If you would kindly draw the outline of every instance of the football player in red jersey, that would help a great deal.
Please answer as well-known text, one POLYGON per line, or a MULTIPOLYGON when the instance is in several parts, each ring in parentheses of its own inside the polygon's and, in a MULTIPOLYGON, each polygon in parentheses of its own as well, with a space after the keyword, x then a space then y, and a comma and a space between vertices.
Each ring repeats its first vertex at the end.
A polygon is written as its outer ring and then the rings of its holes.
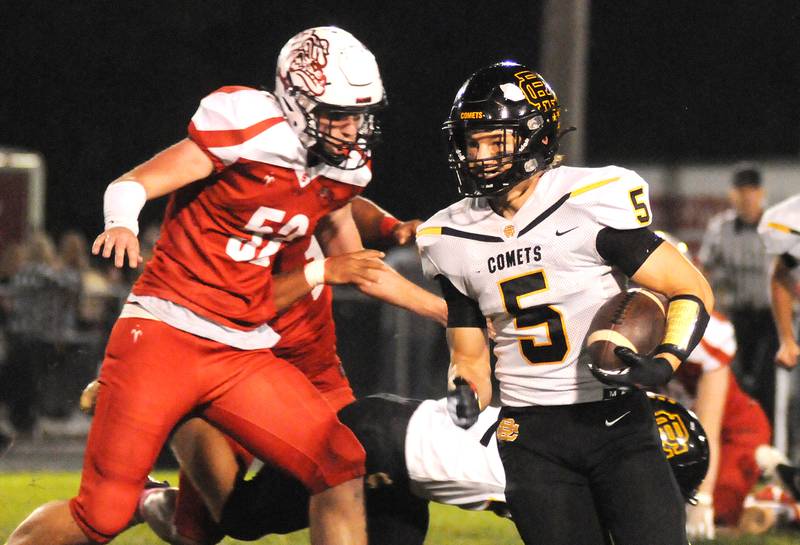
MULTIPOLYGON (((678 370, 673 380, 664 387, 665 393, 694 410, 706 431, 711 452, 709 470, 696 495, 697 504, 687 506, 687 533, 691 538, 714 539, 716 524, 733 527, 738 525, 746 497, 766 468, 772 470, 781 457, 770 445, 772 430, 763 409, 741 389, 730 367, 737 349, 733 326, 723 314, 713 312, 701 341, 678 370)), ((691 259, 687 245, 668 233, 657 231, 658 235, 677 247, 687 258, 691 259)))
MULTIPOLYGON (((327 216, 325 232, 334 233, 352 222, 347 204, 369 182, 371 149, 377 133, 374 111, 386 102, 374 56, 349 33, 330 26, 300 32, 286 44, 279 55, 275 94, 242 87, 224 87, 203 99, 189 126, 189 137, 146 161, 107 187, 104 201, 105 231, 96 239, 92 249, 120 266, 140 264, 137 216, 146 200, 171 194, 155 253, 134 287, 111 334, 99 379, 101 387, 87 448, 80 490, 73 500, 51 502, 34 511, 9 538, 9 545, 106 543, 126 527, 132 516, 148 472, 174 424, 189 413, 200 415, 236 439, 251 452, 298 478, 311 493, 309 512, 312 543, 366 543, 361 478, 364 472, 364 452, 352 432, 339 422, 333 409, 300 370, 270 352, 280 337, 268 324, 278 312, 319 285, 349 283, 373 289, 383 268, 379 252, 364 250, 311 263, 296 271, 273 278, 272 271, 284 245, 312 236, 321 218, 327 216)), ((335 246, 336 236, 321 237, 335 246)))
MULTIPOLYGON (((175 431, 171 444, 182 466, 180 493, 175 521, 175 543, 211 543, 219 531, 224 505, 238 477, 252 462, 253 456, 234 441, 226 438, 209 424, 200 419, 191 419, 175 431)), ((336 350, 336 340, 332 309, 332 289, 320 286, 279 315, 270 325, 282 337, 273 350, 275 354, 299 368, 322 394, 331 407, 337 411, 355 401, 353 394, 336 350)), ((361 244, 361 236, 372 245, 391 245, 412 242, 417 221, 400 222, 368 200, 358 197, 353 200, 353 218, 358 227, 358 232, 339 233, 338 244, 358 248, 361 244)), ((382 298, 445 325, 446 307, 442 299, 409 282, 392 270, 381 271, 381 288, 403 298, 396 300, 377 294, 382 298)), ((308 259, 324 259, 317 240, 312 237, 310 246, 294 242, 281 252, 275 270, 281 272, 302 267, 308 259)), ((151 492, 144 491, 140 505, 151 492)))

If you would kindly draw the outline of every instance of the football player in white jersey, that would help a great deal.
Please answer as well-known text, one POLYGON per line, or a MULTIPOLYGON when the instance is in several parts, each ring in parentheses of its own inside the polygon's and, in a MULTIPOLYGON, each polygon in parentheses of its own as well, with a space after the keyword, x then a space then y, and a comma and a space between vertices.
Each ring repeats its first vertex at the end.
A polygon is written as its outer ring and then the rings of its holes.
MULTIPOLYGON (((506 481, 494 434, 499 407, 491 406, 482 412, 474 425, 465 430, 456 426, 448 414, 446 399, 411 400, 390 394, 377 394, 357 400, 339 411, 340 418, 357 436, 367 454, 366 498, 369 540, 371 545, 423 545, 429 524, 428 502, 432 501, 472 511, 490 510, 501 516, 508 516, 504 492, 506 481)), ((308 493, 298 481, 266 464, 251 478, 237 477, 228 498, 215 500, 225 505, 219 525, 207 526, 204 544, 215 542, 225 535, 248 542, 273 533, 283 534, 307 527, 308 493)), ((692 497, 708 466, 708 449, 703 430, 696 418, 673 400, 660 396, 650 396, 651 409, 661 420, 661 440, 665 452, 670 452, 671 467, 686 498, 692 497)), ((180 533, 178 517, 185 526, 187 514, 176 507, 177 488, 156 488, 142 495, 140 512, 145 522, 166 542, 183 545, 197 544, 180 533)), ((214 456, 217 449, 229 448, 225 443, 217 443, 207 437, 200 449, 208 456, 214 456)), ((204 519, 197 511, 187 516, 204 519)), ((205 525, 201 519, 194 524, 205 525)))
POLYGON ((485 321, 490 319, 496 332, 494 352, 502 406, 497 436, 507 478, 506 497, 523 540, 528 544, 607 544, 609 533, 616 545, 686 545, 684 505, 657 438, 655 423, 642 389, 664 385, 702 337, 714 300, 704 276, 674 248, 647 229, 652 220, 647 183, 634 172, 618 167, 576 168, 552 165, 558 148, 560 108, 555 93, 539 74, 517 63, 503 62, 478 70, 461 86, 444 129, 450 145, 450 164, 464 199, 437 213, 417 230, 417 240, 426 274, 439 279, 448 305, 448 338, 451 354, 449 394, 451 413, 457 424, 470 425, 491 398, 489 350, 485 321), (626 277, 669 298, 665 339, 652 354, 642 354, 619 346, 615 352, 628 366, 616 373, 589 367, 579 357, 590 322, 600 305, 621 291, 626 277), (580 513, 580 523, 569 515, 580 513))
MULTIPOLYGON (((504 491, 505 479, 495 440, 489 432, 484 445, 480 441, 494 425, 499 408, 493 407, 486 410, 468 431, 455 426, 449 417, 445 400, 412 400, 388 394, 376 394, 358 400, 339 410, 340 420, 353 431, 367 452, 366 502, 367 506, 369 543, 384 545, 423 545, 428 527, 428 500, 456 506, 469 510, 491 510, 501 515, 506 515, 504 491)), ((190 526, 203 527, 203 543, 215 543, 225 535, 242 540, 253 540, 269 534, 285 534, 308 526, 308 492, 299 481, 270 465, 263 465, 250 480, 241 475, 233 483, 228 497, 215 500, 224 505, 219 524, 208 524, 196 509, 189 513, 176 508, 177 489, 171 488, 152 490, 142 496, 140 513, 157 535, 171 544, 197 545, 183 533, 190 526)), ((214 457, 216 449, 229 448, 224 441, 211 436, 198 443, 205 456, 214 457)), ((216 494, 217 490, 205 489, 206 494, 216 494)))
POLYGON ((779 349, 775 357, 777 364, 790 369, 797 365, 800 350, 793 327, 793 302, 800 297, 798 290, 798 281, 800 281, 800 269, 797 265, 800 261, 800 195, 795 195, 769 208, 762 217, 758 229, 768 254, 774 256, 775 260, 770 272, 770 285, 772 297, 772 307, 780 342, 779 349))

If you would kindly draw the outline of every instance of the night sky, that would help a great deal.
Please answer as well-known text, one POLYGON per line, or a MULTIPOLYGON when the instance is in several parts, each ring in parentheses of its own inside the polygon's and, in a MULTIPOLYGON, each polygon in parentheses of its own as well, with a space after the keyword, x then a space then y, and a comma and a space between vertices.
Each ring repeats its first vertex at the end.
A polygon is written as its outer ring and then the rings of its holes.
MULTIPOLYGON (((190 2, 46 2, 33 0, 3 9, 0 30, 3 69, 0 81, 0 145, 39 151, 45 156, 48 172, 46 222, 52 232, 76 226, 91 236, 102 228, 102 193, 107 183, 131 167, 185 136, 187 123, 202 96, 225 84, 272 87, 275 58, 284 41, 305 27, 334 23, 352 32, 376 53, 391 103, 384 117, 384 143, 376 153, 375 179, 366 194, 401 217, 425 217, 457 198, 448 171, 440 129, 456 90, 472 70, 509 57, 537 68, 543 4, 534 1, 397 3, 293 2, 304 6, 288 8, 289 2, 217 0, 190 2)), ((800 1, 706 1, 595 2, 591 12, 587 127, 585 127, 587 164, 697 161, 730 162, 742 159, 797 158, 800 146, 800 1)), ((142 220, 157 221, 162 206, 148 206, 142 220)))

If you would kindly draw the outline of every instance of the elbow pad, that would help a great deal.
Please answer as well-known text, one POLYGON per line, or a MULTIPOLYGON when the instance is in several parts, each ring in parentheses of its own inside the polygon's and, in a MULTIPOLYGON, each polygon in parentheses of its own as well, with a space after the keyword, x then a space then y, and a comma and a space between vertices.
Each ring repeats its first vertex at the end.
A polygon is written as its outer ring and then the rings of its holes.
POLYGON ((694 295, 683 294, 671 298, 668 303, 666 320, 667 320, 665 335, 663 341, 655 350, 654 354, 665 353, 670 353, 674 355, 682 362, 686 360, 702 338, 710 317, 702 301, 694 295))

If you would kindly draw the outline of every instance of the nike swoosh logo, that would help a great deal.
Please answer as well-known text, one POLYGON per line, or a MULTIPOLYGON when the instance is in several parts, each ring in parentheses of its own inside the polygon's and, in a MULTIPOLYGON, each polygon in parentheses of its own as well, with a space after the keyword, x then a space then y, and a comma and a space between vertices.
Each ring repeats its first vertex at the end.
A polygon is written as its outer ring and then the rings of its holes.
POLYGON ((574 227, 565 231, 560 231, 556 230, 556 236, 561 236, 566 234, 578 228, 577 226, 575 227, 574 227))
POLYGON ((626 412, 620 416, 610 421, 607 418, 605 421, 605 425, 606 427, 610 427, 614 425, 630 413, 632 411, 628 411, 626 412))

